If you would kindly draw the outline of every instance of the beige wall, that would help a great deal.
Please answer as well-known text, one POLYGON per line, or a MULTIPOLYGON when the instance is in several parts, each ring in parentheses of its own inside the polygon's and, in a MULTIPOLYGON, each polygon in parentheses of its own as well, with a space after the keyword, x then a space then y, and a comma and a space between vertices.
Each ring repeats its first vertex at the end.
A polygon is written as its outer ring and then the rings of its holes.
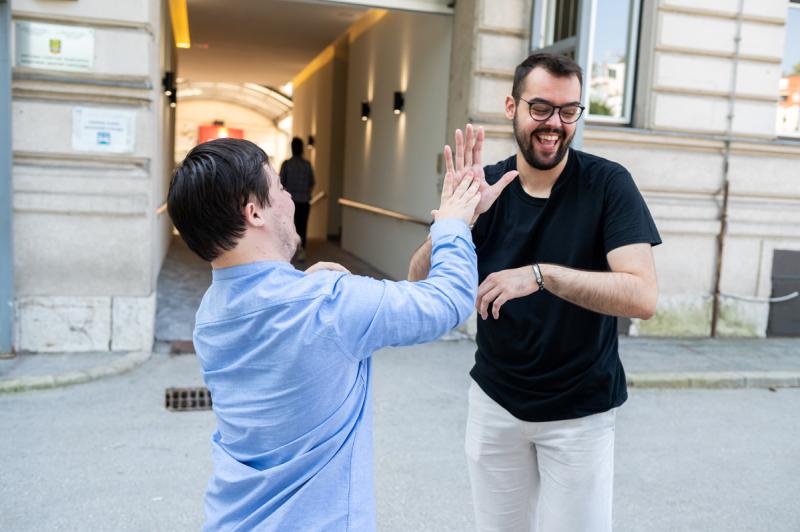
MULTIPOLYGON (((447 138, 445 128, 449 94, 448 83, 453 17, 391 12, 350 44, 347 103, 344 198, 423 219, 430 220, 430 210, 437 206, 439 172, 437 159, 447 138), (397 117, 392 113, 393 93, 399 90, 405 92, 405 112, 397 117), (371 118, 365 123, 359 118, 362 100, 371 101, 371 118)), ((342 241, 343 248, 363 258, 394 278, 405 278, 409 258, 415 246, 422 242, 427 232, 425 227, 345 208, 342 241)))
POLYGON ((87 27, 95 29, 95 71, 81 74, 14 67, 12 115, 14 202, 16 318, 15 348, 24 351, 94 351, 148 349, 152 346, 156 279, 166 248, 168 224, 167 216, 156 212, 165 199, 166 171, 172 164, 172 151, 166 127, 170 113, 160 85, 164 70, 170 67, 171 43, 163 39, 167 32, 164 5, 160 0, 138 0, 118 5, 100 1, 58 2, 15 0, 11 2, 13 22, 25 20, 87 27), (131 153, 113 154, 78 152, 72 149, 72 108, 94 107, 135 112, 135 146, 131 153))
POLYGON ((347 88, 347 76, 348 40, 344 35, 324 53, 324 63, 294 86, 293 95, 294 106, 292 126, 294 136, 301 138, 306 145, 304 156, 311 162, 315 172, 316 185, 313 194, 325 193, 325 197, 313 204, 309 217, 308 238, 325 238, 329 235, 338 235, 340 226, 340 209, 337 202, 341 195, 343 176, 343 153, 345 149, 343 116, 344 98, 347 88), (315 138, 315 146, 311 149, 307 144, 309 135, 315 138))
MULTIPOLYGON (((738 0, 647 0, 643 1, 634 122, 629 126, 605 126, 587 123, 583 149, 624 164, 631 172, 652 211, 665 243, 655 249, 661 295, 655 319, 633 325, 634 334, 706 335, 710 327, 710 295, 713 291, 720 223, 725 144, 723 140, 734 66, 734 41, 738 0)), ((744 6, 740 55, 736 73, 733 136, 728 163, 731 196, 721 284, 723 294, 760 298, 771 296, 772 253, 776 249, 800 249, 800 183, 794 177, 800 164, 800 143, 775 139, 775 106, 778 94, 779 66, 785 35, 786 0, 747 1, 744 6)), ((452 79, 459 83, 450 100, 449 128, 458 127, 465 118, 487 129, 486 160, 495 161, 515 151, 510 125, 502 115, 502 100, 511 90, 514 66, 526 56, 531 2, 502 0, 503 10, 491 0, 469 0, 456 4, 452 79)), ((769 306, 765 303, 743 301, 727 297, 722 299, 721 334, 758 336, 765 335, 769 306)))

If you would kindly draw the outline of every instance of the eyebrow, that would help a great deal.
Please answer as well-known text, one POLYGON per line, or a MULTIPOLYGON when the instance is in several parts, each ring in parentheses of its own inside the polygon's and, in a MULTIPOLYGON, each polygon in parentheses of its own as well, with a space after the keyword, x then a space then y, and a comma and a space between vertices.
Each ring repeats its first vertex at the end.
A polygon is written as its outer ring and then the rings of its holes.
MULTIPOLYGON (((548 100, 541 98, 535 98, 531 100, 526 100, 529 104, 542 103, 544 103, 552 106, 556 106, 554 103, 548 100)), ((578 101, 573 101, 566 103, 562 104, 562 106, 576 105, 580 105, 582 103, 578 101)))

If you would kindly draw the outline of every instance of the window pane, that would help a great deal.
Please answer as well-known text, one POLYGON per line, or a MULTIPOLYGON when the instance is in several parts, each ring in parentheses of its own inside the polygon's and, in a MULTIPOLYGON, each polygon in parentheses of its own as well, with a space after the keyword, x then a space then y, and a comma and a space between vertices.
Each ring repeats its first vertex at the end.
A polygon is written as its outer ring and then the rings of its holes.
POLYGON ((577 27, 578 5, 578 0, 550 0, 546 5, 545 40, 544 45, 548 46, 558 42, 575 36, 577 27))
POLYGON ((779 88, 780 94, 777 111, 777 134, 782 135, 800 135, 800 6, 793 2, 789 8, 786 26, 785 45, 782 66, 782 77, 779 88))
POLYGON ((623 118, 627 75, 629 75, 628 60, 628 49, 631 8, 631 0, 598 0, 595 16, 594 39, 592 45, 592 53, 591 78, 589 86, 589 115, 623 118))

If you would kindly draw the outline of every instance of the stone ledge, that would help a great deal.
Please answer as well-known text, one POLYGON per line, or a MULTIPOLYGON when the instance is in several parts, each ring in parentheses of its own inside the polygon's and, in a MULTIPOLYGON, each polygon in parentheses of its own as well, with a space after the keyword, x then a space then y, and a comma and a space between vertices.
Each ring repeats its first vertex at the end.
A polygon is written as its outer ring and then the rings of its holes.
POLYGON ((705 389, 772 388, 800 387, 800 371, 720 371, 718 372, 652 372, 630 373, 627 378, 628 386, 632 388, 645 388, 668 389, 682 388, 705 389))
POLYGON ((10 393, 42 389, 46 389, 80 384, 107 377, 123 374, 137 367, 147 361, 152 356, 152 352, 132 352, 110 363, 100 365, 81 371, 73 371, 56 375, 29 376, 16 378, 0 379, 0 393, 10 393))

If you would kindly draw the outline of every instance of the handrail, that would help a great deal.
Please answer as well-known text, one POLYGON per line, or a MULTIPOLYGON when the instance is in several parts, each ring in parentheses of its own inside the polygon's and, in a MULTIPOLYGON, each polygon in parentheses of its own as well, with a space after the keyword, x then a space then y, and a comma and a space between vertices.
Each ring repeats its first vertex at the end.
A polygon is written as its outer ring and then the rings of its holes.
POLYGON ((312 206, 318 202, 326 197, 326 195, 327 195, 325 191, 320 191, 311 198, 310 202, 310 206, 312 206))
POLYGON ((350 200, 341 197, 337 202, 341 205, 361 210, 375 214, 428 227, 430 226, 430 221, 423 220, 401 213, 350 200))

